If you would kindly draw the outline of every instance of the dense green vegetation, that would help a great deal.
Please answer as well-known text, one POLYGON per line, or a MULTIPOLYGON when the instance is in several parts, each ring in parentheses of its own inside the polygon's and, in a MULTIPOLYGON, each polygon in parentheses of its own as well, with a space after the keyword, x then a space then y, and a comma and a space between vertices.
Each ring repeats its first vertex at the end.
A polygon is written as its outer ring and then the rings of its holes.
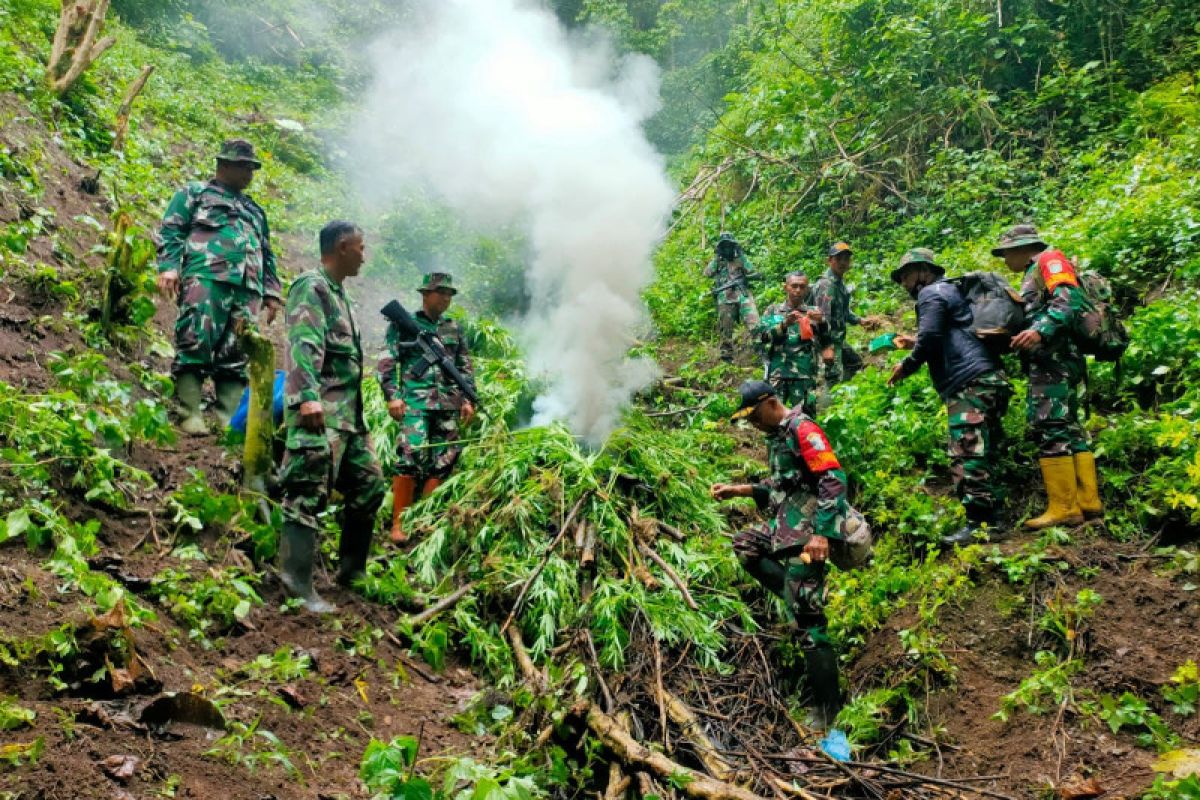
MULTIPOLYGON (((647 296, 657 333, 638 348, 671 363, 678 382, 648 391, 605 447, 589 452, 565 428, 521 429, 533 392, 510 335, 486 319, 471 324, 486 410, 454 478, 411 516, 424 538, 412 553, 375 558, 359 592, 403 613, 395 627, 348 626, 337 647, 369 654, 383 636, 397 637, 438 670, 457 655, 500 691, 478 697, 459 724, 498 737, 490 759, 424 763, 416 737, 374 742, 361 755, 361 780, 378 797, 526 798, 596 789, 605 761, 594 743, 570 747, 573 702, 623 691, 654 705, 642 686, 655 680, 683 693, 700 678, 745 672, 734 644, 783 620, 782 610, 739 571, 726 537, 751 508, 725 516, 707 494, 708 483, 763 470, 727 424, 730 390, 746 371, 712 364, 712 311, 700 272, 718 230, 733 230, 769 277, 802 266, 815 277, 829 239, 850 239, 858 249, 856 306, 909 325, 907 299, 885 279, 890 263, 909 246, 932 245, 953 272, 998 266, 987 254, 995 235, 1013 221, 1034 220, 1065 250, 1114 281, 1134 340, 1120 367, 1094 367, 1092 430, 1105 479, 1107 531, 1049 532, 1016 545, 939 553, 937 540, 961 521, 948 487, 942 404, 923 378, 890 390, 874 367, 836 390, 821 419, 852 479, 854 500, 880 535, 872 565, 832 579, 831 629, 850 667, 900 618, 899 658, 853 697, 840 719, 862 756, 914 765, 929 753, 894 733, 902 724, 937 737, 928 697, 960 679, 943 627, 945 614, 984 584, 1000 586, 1002 612, 1031 618, 1027 671, 994 710, 999 720, 1062 713, 1131 737, 1149 753, 1178 753, 1197 705, 1196 666, 1181 653, 1170 681, 1141 692, 1083 686, 1091 655, 1084 643, 1107 599, 1088 586, 1101 568, 1064 552, 1136 541, 1166 578, 1189 587, 1200 567, 1189 543, 1200 529, 1200 103, 1200 7, 1190 2, 992 2, 558 0, 550 5, 568 26, 607 25, 619 47, 652 55, 664 70, 664 108, 646 127, 685 191, 647 296), (514 661, 508 619, 548 685, 540 690, 514 661), (418 610, 466 586, 458 604, 426 620, 418 610)), ((275 552, 279 510, 213 488, 202 472, 161 497, 139 453, 172 445, 160 333, 150 326, 149 232, 168 195, 184 180, 205 175, 215 143, 234 134, 255 140, 266 163, 253 192, 270 214, 286 267, 298 271, 310 261, 312 232, 328 216, 356 215, 336 153, 340 124, 366 76, 359 41, 408 12, 386 3, 115 2, 108 28, 119 41, 66 97, 56 99, 41 83, 58 5, 50 0, 8 0, 0 9, 0 164, 5 212, 0 229, 0 279, 27 299, 47 332, 81 337, 45 358, 46 386, 0 385, 0 545, 26 549, 88 613, 119 616, 122 630, 99 661, 88 661, 70 623, 33 637, 0 632, 0 662, 7 671, 29 666, 57 694, 72 684, 104 685, 137 665, 130 632, 169 618, 182 634, 173 645, 217 652, 254 614, 296 614, 295 603, 266 607, 264 571, 275 552), (80 507, 151 516, 160 504, 170 542, 139 593, 99 567, 101 520, 80 518, 80 507), (121 245, 108 233, 119 214, 131 215, 132 258, 145 269, 116 328, 97 318, 109 256, 121 245), (158 68, 136 106, 127 147, 113 151, 111 125, 122 92, 146 62, 158 68), (62 211, 55 191, 94 174, 114 220, 62 211), (214 561, 212 539, 247 555, 235 563, 214 561)), ((524 243, 516 232, 482 236, 417 195, 370 218, 379 256, 372 286, 395 292, 436 257, 461 265, 473 309, 501 315, 524 309, 524 243)), ((207 755, 222 762, 302 777, 301 760, 256 720, 237 722, 207 755)), ((1005 422, 1014 519, 1023 513, 1035 480, 1019 402, 1005 422)), ((287 649, 261 655, 241 672, 270 687, 312 672, 310 657, 287 649)), ((1198 779, 1161 776, 1146 797, 1196 796, 1198 779)), ((27 728, 34 712, 0 697, 0 730, 27 728)), ((390 441, 391 423, 372 384, 368 417, 378 442, 390 441)), ((13 765, 40 758, 42 739, 0 751, 13 765)), ((786 643, 767 647, 772 663, 788 671, 796 657, 786 643)), ((217 696, 231 710, 242 695, 232 680, 217 696)), ((657 708, 640 719, 652 739, 657 708)))

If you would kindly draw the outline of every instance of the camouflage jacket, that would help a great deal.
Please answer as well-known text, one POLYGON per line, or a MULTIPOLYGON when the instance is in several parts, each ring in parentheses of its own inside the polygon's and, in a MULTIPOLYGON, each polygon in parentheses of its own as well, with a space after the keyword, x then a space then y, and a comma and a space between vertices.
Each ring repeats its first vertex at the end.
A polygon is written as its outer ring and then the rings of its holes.
POLYGON ((262 296, 281 298, 281 286, 276 270, 276 259, 270 245, 270 232, 265 213, 249 196, 235 192, 217 181, 211 180, 205 183, 193 182, 175 194, 165 212, 159 234, 158 272, 177 271, 181 277, 195 277, 242 286, 262 296))
POLYGON ((1027 268, 1021 286, 1021 293, 1030 328, 1037 331, 1042 337, 1042 345, 1034 354, 1035 358, 1055 358, 1064 357, 1072 360, 1082 358, 1071 334, 1081 307, 1086 302, 1073 263, 1059 250, 1046 250, 1033 259, 1027 268))
POLYGON ((738 284, 724 289, 713 296, 718 303, 740 303, 743 296, 750 294, 749 285, 746 277, 754 273, 753 267, 748 258, 743 255, 731 261, 714 258, 703 271, 704 276, 713 280, 713 286, 714 290, 743 278, 738 284))
POLYGON ((291 285, 286 304, 286 321, 288 344, 286 356, 285 415, 289 447, 305 446, 292 441, 309 433, 298 427, 298 408, 304 402, 321 400, 324 410, 326 428, 355 432, 365 432, 362 395, 363 355, 360 336, 349 299, 343 287, 320 268, 300 274, 291 285))
MULTIPOLYGON (((760 324, 756 332, 762 347, 763 356, 767 363, 767 378, 770 382, 800 378, 817 379, 819 339, 824 329, 824 323, 811 323, 813 337, 809 339, 802 338, 800 326, 797 322, 784 327, 783 322, 793 309, 787 300, 769 306, 762 316, 760 324)), ((809 310, 812 297, 811 291, 801 306, 801 310, 809 310)))
POLYGON ((777 549, 804 543, 806 539, 805 522, 811 522, 816 533, 831 539, 843 539, 842 523, 849 512, 846 477, 824 431, 798 407, 788 413, 777 430, 768 437, 768 452, 771 474, 767 480, 754 486, 754 498, 759 507, 774 515, 771 524, 777 549))
MULTIPOLYGON (((463 399, 460 391, 435 363, 430 361, 418 341, 402 341, 396 325, 389 325, 386 338, 387 354, 379 361, 378 376, 386 400, 402 399, 409 406, 415 409, 447 411, 460 409, 463 399)), ((417 324, 424 330, 436 334, 452 357, 456 366, 468 380, 473 381, 473 369, 462 328, 458 322, 444 316, 434 323, 421 309, 412 315, 417 324)))
POLYGON ((824 313, 826 343, 845 341, 847 326, 859 324, 859 318, 850 309, 850 291, 842 279, 827 269, 813 287, 814 304, 824 313))

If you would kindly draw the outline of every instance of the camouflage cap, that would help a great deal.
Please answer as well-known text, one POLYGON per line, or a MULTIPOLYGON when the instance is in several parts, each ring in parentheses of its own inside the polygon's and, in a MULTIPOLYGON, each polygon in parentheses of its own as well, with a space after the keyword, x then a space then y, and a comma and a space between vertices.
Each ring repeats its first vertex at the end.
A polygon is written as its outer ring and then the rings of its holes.
POLYGON ((927 248, 912 248, 904 254, 899 264, 890 274, 891 281, 898 283, 907 267, 914 265, 928 266, 939 278, 945 274, 945 269, 936 263, 934 251, 927 248))
POLYGON ((834 244, 828 249, 827 254, 828 257, 834 257, 843 253, 854 253, 851 247, 848 243, 841 241, 834 244))
POLYGON ((998 245, 991 250, 991 254, 998 257, 1003 255, 1004 251, 1029 245, 1040 245, 1043 250, 1049 245, 1043 241, 1035 226, 1031 224, 1019 224, 1010 228, 1001 236, 998 245))
POLYGON ((256 155, 253 145, 244 139, 231 139, 224 142, 217 156, 217 160, 235 163, 243 163, 251 165, 255 169, 261 168, 261 164, 256 155))
POLYGON ((762 401, 768 398, 777 396, 775 389, 769 384, 760 380, 749 380, 742 383, 739 388, 740 404, 738 408, 731 417, 732 422, 749 416, 762 401))
POLYGON ((452 294, 457 294, 458 290, 454 287, 452 275, 442 272, 432 272, 423 275, 421 285, 418 290, 423 293, 429 291, 447 290, 452 294))

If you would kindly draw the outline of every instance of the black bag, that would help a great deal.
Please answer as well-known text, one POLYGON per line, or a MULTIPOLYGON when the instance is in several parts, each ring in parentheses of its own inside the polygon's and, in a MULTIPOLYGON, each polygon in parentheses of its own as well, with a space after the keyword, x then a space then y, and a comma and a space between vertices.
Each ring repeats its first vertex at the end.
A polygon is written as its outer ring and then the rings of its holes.
POLYGON ((1009 351, 1011 338, 1026 328, 1026 319, 1022 299, 1003 276, 993 272, 978 271, 968 273, 950 280, 959 290, 970 305, 973 317, 970 329, 993 353, 1002 354, 1009 351))

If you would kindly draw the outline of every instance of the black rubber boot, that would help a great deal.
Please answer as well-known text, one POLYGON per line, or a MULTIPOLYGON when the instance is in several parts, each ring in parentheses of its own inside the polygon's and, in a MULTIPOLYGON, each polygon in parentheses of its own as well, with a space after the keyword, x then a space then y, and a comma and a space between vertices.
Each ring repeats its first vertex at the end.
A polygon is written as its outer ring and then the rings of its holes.
POLYGON ((813 698, 813 721, 822 729, 826 729, 832 725, 842 705, 837 654, 830 645, 821 645, 805 650, 806 679, 813 698))
POLYGON ((317 532, 312 528, 293 522, 285 522, 280 541, 280 577, 284 585, 293 596, 301 598, 305 609, 316 614, 330 613, 336 610, 335 606, 321 598, 313 586, 313 572, 316 538, 317 532))
POLYGON ((346 587, 351 586, 355 580, 365 576, 365 569, 374 532, 375 515, 352 514, 348 512, 343 514, 341 535, 339 541, 339 566, 336 576, 337 584, 346 587))
POLYGON ((940 542, 947 547, 964 546, 974 543, 979 535, 983 534, 985 541, 994 542, 1002 540, 1007 535, 998 524, 998 517, 994 512, 990 512, 981 514, 968 511, 968 523, 951 534, 943 537, 940 542))

